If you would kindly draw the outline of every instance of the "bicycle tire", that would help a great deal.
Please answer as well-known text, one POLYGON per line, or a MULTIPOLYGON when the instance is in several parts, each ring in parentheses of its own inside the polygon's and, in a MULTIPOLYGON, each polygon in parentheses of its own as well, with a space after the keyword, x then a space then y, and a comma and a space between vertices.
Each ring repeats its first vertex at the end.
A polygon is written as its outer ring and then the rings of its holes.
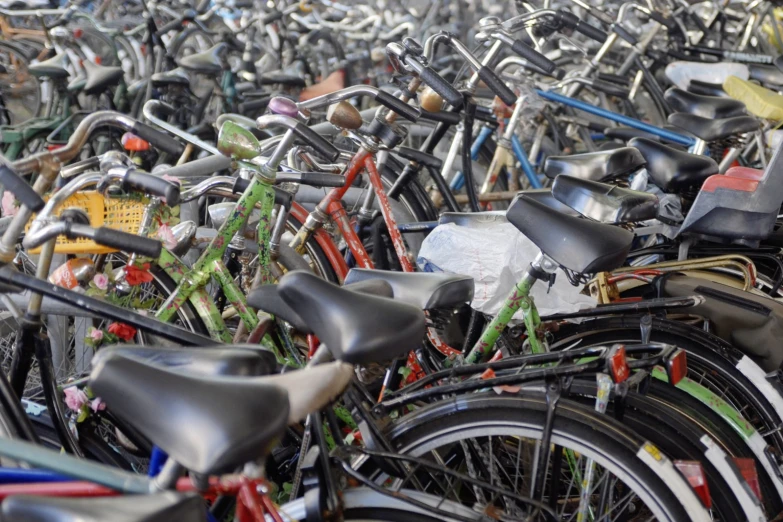
MULTIPOLYGON (((109 445, 105 440, 98 436, 92 427, 88 426, 79 430, 79 445, 88 459, 128 471, 134 471, 131 463, 109 445)), ((30 419, 42 445, 54 449, 61 449, 61 443, 56 431, 48 414, 30 415, 30 419)))
MULTIPOLYGON (((655 451, 648 443, 607 416, 598 415, 591 409, 572 401, 561 399, 556 410, 551 442, 593 459, 616 476, 621 476, 628 487, 643 500, 658 520, 684 521, 709 519, 700 501, 667 459, 658 453, 652 460, 646 456, 655 451)), ((540 438, 546 418, 546 400, 543 394, 504 395, 478 394, 447 399, 415 411, 391 426, 387 433, 389 440, 397 451, 415 456, 424 453, 440 440, 444 443, 487 436, 496 433, 501 436, 540 438)))
MULTIPOLYGON (((344 509, 343 520, 375 522, 447 522, 452 519, 447 519, 427 513, 423 510, 396 498, 373 491, 368 488, 351 488, 340 493, 344 509)), ((429 495, 414 491, 403 492, 421 502, 429 504, 462 516, 473 517, 479 522, 483 514, 468 509, 463 506, 429 495)), ((305 500, 301 498, 286 504, 279 509, 280 514, 286 522, 297 520, 306 520, 306 513, 305 500)))
MULTIPOLYGON (((719 464, 714 464, 707 452, 702 440, 705 435, 718 443, 723 451, 731 457, 752 457, 747 450, 743 452, 731 451, 736 444, 736 433, 726 431, 722 426, 715 426, 699 416, 704 411, 693 411, 688 415, 673 407, 670 402, 659 396, 659 388, 672 386, 654 381, 648 391, 644 394, 629 392, 625 398, 621 422, 644 438, 651 441, 672 460, 690 460, 700 462, 707 478, 713 504, 712 510, 719 515, 719 520, 741 520, 751 517, 744 510, 736 494, 747 494, 747 491, 734 492, 732 486, 722 472, 719 464)), ((585 379, 576 379, 569 390, 574 394, 585 395, 584 402, 587 406, 595 404, 596 383, 585 379)), ((613 416, 616 412, 615 402, 611 400, 606 413, 613 416)), ((672 393, 683 395, 679 390, 673 388, 672 393)))
MULTIPOLYGON (((781 416, 767 397, 765 391, 757 387, 738 366, 748 364, 743 354, 721 339, 703 330, 672 320, 653 318, 651 341, 675 345, 687 352, 689 366, 716 381, 718 375, 723 379, 715 384, 725 391, 734 391, 746 404, 736 404, 734 400, 728 400, 737 408, 746 408, 745 416, 750 420, 759 432, 764 433, 766 442, 776 448, 779 454, 783 454, 783 439, 776 428, 781 424, 781 416), (746 405, 750 405, 752 412, 748 415, 746 405)), ((638 316, 619 316, 586 321, 578 324, 574 323, 561 324, 557 332, 551 333, 550 349, 573 346, 576 341, 581 340, 580 345, 593 345, 629 342, 636 343, 641 340, 638 316)))

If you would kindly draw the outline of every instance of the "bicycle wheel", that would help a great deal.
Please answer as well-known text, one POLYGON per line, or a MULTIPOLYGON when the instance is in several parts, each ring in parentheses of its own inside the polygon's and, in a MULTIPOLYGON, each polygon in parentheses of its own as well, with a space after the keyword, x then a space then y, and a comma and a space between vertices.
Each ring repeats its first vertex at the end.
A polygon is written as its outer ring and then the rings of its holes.
MULTIPOLYGON (((581 496, 589 503, 589 509, 600 521, 625 520, 632 515, 638 520, 709 520, 708 514, 684 479, 660 451, 607 416, 598 415, 591 409, 571 401, 561 399, 556 410, 551 436, 554 446, 540 495, 564 520, 576 516, 581 496), (582 471, 588 464, 588 458, 596 464, 593 486, 583 497, 580 489, 582 471)), ((547 413, 546 398, 540 394, 524 394, 509 396, 479 394, 445 400, 405 416, 389 430, 388 437, 395 449, 401 453, 422 458, 431 458, 452 468, 466 469, 473 477, 513 491, 531 492, 537 453, 543 436, 547 413)), ((427 492, 469 505, 479 501, 468 487, 456 492, 433 481, 427 484, 427 492)))
MULTIPOLYGON (((626 426, 653 443, 671 459, 700 462, 707 478, 713 503, 712 512, 715 520, 756 520, 761 513, 760 505, 738 481, 739 477, 731 473, 726 457, 754 458, 752 454, 742 443, 737 434, 719 424, 713 426, 703 405, 697 404, 686 412, 673 406, 662 397, 665 388, 670 388, 673 395, 684 401, 690 398, 683 392, 666 384, 654 380, 646 394, 629 392, 623 402, 623 414, 620 420, 626 426), (712 449, 714 444, 719 450, 712 449)), ((588 407, 595 404, 596 382, 578 378, 571 386, 571 394, 584 395, 584 404, 588 407)), ((609 416, 617 412, 616 404, 613 400, 606 409, 609 416)), ((769 500, 769 491, 762 497, 769 500)), ((774 509, 774 501, 768 507, 774 509)))
MULTIPOLYGON (((344 508, 343 519, 357 522, 361 521, 372 522, 447 522, 455 520, 483 520, 483 514, 468 509, 463 506, 438 497, 425 494, 420 492, 404 490, 404 494, 424 504, 437 508, 441 511, 454 514, 455 518, 449 518, 441 514, 436 515, 428 513, 426 509, 420 508, 393 497, 376 492, 368 488, 353 488, 340 492, 344 508)), ((306 508, 304 499, 299 499, 281 506, 279 513, 285 521, 293 522, 306 519, 306 508)))
POLYGON ((31 57, 24 53, 22 48, 0 41, 0 97, 2 101, 0 108, 4 108, 5 114, 0 115, 0 121, 6 121, 13 125, 22 123, 38 115, 41 105, 40 87, 38 82, 28 71, 29 62, 31 57))
MULTIPOLYGON (((717 337, 681 322, 654 318, 652 328, 651 341, 671 344, 687 351, 689 376, 713 392, 743 414, 758 432, 764 434, 765 443, 777 449, 776 454, 783 454, 783 439, 777 428, 781 422, 781 417, 770 400, 771 394, 768 390, 771 386, 759 387, 747 375, 750 362, 744 355, 717 337)), ((575 346, 581 347, 620 343, 638 343, 641 339, 638 316, 622 316, 592 320, 587 322, 561 324, 557 332, 553 332, 549 345, 552 350, 575 346)))

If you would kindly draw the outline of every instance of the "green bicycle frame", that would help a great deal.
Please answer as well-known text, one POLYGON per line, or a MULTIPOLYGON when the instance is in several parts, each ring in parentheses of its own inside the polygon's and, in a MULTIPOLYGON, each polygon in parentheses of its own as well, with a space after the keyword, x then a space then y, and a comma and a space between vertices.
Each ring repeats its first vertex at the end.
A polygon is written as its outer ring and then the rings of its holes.
MULTIPOLYGON (((276 174, 276 166, 259 166, 242 163, 243 167, 259 172, 239 199, 233 211, 192 268, 188 267, 172 253, 164 249, 156 262, 178 285, 156 313, 156 317, 164 321, 170 321, 185 302, 190 301, 199 313, 212 337, 223 342, 231 342, 232 338, 219 311, 204 288, 213 277, 249 331, 254 329, 259 321, 254 312, 247 307, 245 296, 233 279, 223 261, 223 257, 230 241, 246 224, 254 208, 258 205, 261 213, 257 233, 259 270, 261 284, 272 283, 270 245, 275 194, 273 185, 276 174)), ((231 144, 241 139, 246 139, 248 133, 240 127, 227 122, 222 130, 218 145, 221 150, 231 149, 231 144)))
POLYGON ((537 335, 541 321, 530 292, 537 279, 529 269, 514 287, 496 316, 486 327, 481 337, 471 350, 465 359, 466 364, 475 364, 487 359, 494 352, 496 343, 501 334, 517 311, 521 309, 523 313, 523 318, 528 336, 528 342, 532 353, 541 353, 546 351, 537 335))

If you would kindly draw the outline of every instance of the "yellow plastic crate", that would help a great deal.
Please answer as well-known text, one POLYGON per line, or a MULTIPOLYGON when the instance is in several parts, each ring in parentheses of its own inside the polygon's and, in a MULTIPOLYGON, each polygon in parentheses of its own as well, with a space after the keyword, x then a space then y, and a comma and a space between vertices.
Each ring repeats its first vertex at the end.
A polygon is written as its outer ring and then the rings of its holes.
MULTIPOLYGON (((88 215, 91 227, 106 227, 134 234, 138 233, 145 207, 141 201, 127 198, 105 198, 100 193, 93 191, 84 191, 72 196, 62 204, 58 210, 57 215, 64 210, 73 208, 80 209, 88 215)), ((61 254, 102 254, 115 252, 119 250, 100 245, 91 240, 83 239, 70 240, 60 235, 56 240, 55 253, 61 254)), ((33 254, 38 253, 40 248, 29 251, 33 254)))

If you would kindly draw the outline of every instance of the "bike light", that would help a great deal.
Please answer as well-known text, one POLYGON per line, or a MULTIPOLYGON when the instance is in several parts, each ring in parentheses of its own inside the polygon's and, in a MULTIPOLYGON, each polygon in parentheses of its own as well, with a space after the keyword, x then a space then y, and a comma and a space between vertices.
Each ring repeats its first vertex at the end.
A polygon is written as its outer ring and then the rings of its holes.
POLYGON ((83 34, 83 29, 79 28, 77 28, 73 30, 73 36, 75 39, 79 39, 82 38, 83 34))
POLYGON ((754 458, 744 458, 734 457, 733 460, 743 478, 761 503, 763 502, 757 470, 754 458))
POLYGON ((701 465, 698 461, 693 461, 675 460, 674 465, 686 479, 699 497, 706 508, 711 510, 712 504, 711 497, 704 471, 701 465))
POLYGON ((137 152, 146 151, 150 149, 150 144, 145 140, 131 133, 125 133, 122 137, 121 141, 124 148, 129 151, 137 152))
POLYGON ((101 65, 102 63, 102 58, 99 56, 95 56, 94 61, 97 65, 101 65))
POLYGON ((673 385, 677 385, 687 374, 687 359, 686 352, 678 348, 669 358, 666 363, 666 369, 669 382, 673 385))
POLYGON ((607 364, 610 375, 614 383, 617 384, 624 382, 630 375, 630 369, 627 362, 625 346, 621 345, 616 345, 611 349, 607 364))

